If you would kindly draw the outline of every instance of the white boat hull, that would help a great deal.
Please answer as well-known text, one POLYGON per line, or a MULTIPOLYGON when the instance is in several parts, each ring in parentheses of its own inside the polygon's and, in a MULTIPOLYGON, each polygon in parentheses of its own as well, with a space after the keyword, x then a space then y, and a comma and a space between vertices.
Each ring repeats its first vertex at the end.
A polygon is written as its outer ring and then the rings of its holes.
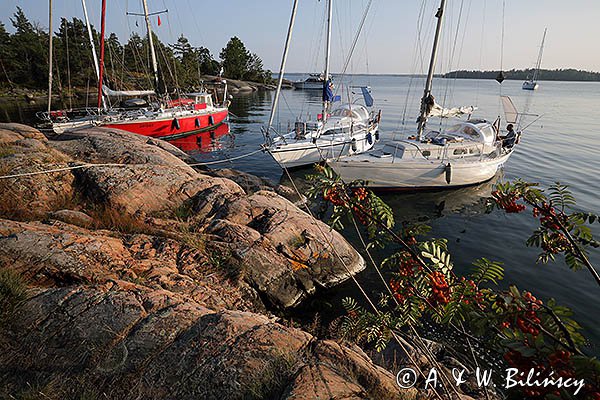
POLYGON ((323 90, 323 82, 307 82, 302 81, 298 82, 293 82, 293 85, 295 89, 308 90, 323 90))
POLYGON ((328 163, 332 168, 344 181, 349 182, 356 180, 368 181, 368 186, 375 189, 430 189, 453 188, 478 184, 492 179, 503 166, 512 153, 507 153, 498 157, 472 160, 464 159, 457 159, 442 162, 438 160, 424 161, 399 161, 393 162, 393 156, 386 160, 369 161, 362 157, 363 161, 359 160, 354 157, 336 160, 328 160, 328 163))
POLYGON ((317 139, 315 143, 305 140, 301 140, 294 142, 288 138, 285 145, 272 147, 268 150, 272 156, 279 165, 286 168, 293 168, 307 166, 324 161, 328 159, 336 159, 344 156, 361 153, 370 150, 373 146, 376 140, 377 128, 373 128, 369 135, 365 133, 359 134, 355 134, 353 138, 346 136, 334 136, 330 138, 324 137, 317 139))
POLYGON ((522 86, 522 89, 525 90, 536 90, 539 88, 539 84, 537 82, 529 81, 525 81, 522 86))

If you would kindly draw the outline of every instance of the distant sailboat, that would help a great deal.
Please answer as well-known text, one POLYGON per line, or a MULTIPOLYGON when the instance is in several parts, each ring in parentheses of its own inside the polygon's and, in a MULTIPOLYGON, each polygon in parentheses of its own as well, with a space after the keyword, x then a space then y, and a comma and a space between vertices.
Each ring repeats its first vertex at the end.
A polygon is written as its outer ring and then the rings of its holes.
POLYGON ((534 73, 533 78, 524 82, 523 81, 522 89, 527 90, 534 90, 538 89, 539 85, 537 81, 539 74, 542 58, 547 28, 544 31, 544 32, 540 48, 536 65, 534 73))

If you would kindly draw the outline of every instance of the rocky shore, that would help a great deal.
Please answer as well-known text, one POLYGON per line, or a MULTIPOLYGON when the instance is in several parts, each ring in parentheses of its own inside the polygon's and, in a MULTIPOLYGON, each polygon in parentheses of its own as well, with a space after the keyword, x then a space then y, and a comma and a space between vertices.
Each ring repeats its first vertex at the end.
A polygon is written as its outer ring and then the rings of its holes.
POLYGON ((253 176, 231 170, 207 171, 191 168, 187 155, 168 143, 115 130, 96 128, 47 138, 34 128, 16 124, 0 124, 0 176, 66 168, 62 171, 0 180, 0 391, 0 398, 109 399, 400 399, 429 398, 415 390, 400 390, 392 373, 374 363, 358 346, 318 338, 277 318, 278 312, 294 307, 316 291, 336 285, 365 268, 364 260, 340 234, 301 211, 294 202, 303 201, 287 188, 273 186, 253 176), (330 253, 333 245, 341 260, 330 253))
MULTIPOLYGON (((312 219, 274 189, 246 183, 246 189, 230 179, 209 175, 187 166, 187 155, 163 142, 118 131, 96 129, 62 135, 49 140, 36 130, 22 125, 4 124, 0 126, 1 175, 97 164, 61 172, 1 180, 0 271, 16 276, 26 285, 25 296, 10 314, 1 316, 0 397, 89 398, 314 398, 316 392, 343 398, 372 396, 399 397, 392 374, 373 364, 361 350, 318 339, 305 332, 278 323, 272 311, 292 307, 317 290, 339 283, 365 267, 362 257, 335 231, 312 219), (342 256, 344 265, 330 254, 330 242, 342 256)), ((14 291, 4 278, 3 294, 14 291)), ((9 295, 3 295, 2 302, 11 302, 9 295)))

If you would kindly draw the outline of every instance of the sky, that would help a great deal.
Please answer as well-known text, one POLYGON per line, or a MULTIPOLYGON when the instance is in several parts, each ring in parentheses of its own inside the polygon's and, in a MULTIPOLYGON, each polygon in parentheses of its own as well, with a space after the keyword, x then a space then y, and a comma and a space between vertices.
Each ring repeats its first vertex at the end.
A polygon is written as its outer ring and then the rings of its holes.
MULTIPOLYGON (((548 29, 541 68, 575 68, 600 72, 600 0, 448 0, 441 48, 436 71, 441 73, 457 69, 486 70, 531 68, 535 65, 544 28, 548 29)), ((157 26, 157 16, 152 17, 153 28, 163 42, 173 43, 182 32, 193 45, 208 47, 216 58, 231 36, 238 36, 249 50, 262 57, 265 68, 278 72, 292 6, 293 0, 148 0, 150 12, 169 10, 161 16, 161 26, 157 26)), ((398 74, 425 72, 430 53, 434 26, 434 13, 440 0, 374 0, 348 67, 350 73, 398 74)), ((325 0, 300 0, 286 72, 317 72, 323 70, 324 52, 325 0)), ((331 71, 341 71, 368 0, 334 0, 331 54, 331 71)), ((133 31, 145 35, 145 25, 140 17, 126 16, 126 12, 141 12, 141 0, 107 0, 107 32, 115 32, 123 43, 133 31)), ((0 19, 11 32, 10 18, 19 5, 30 19, 48 29, 48 2, 44 0, 1 0, 0 5, 0 19)), ((80 0, 53 0, 54 26, 58 26, 60 17, 84 17, 80 0)), ((100 0, 86 0, 92 25, 100 26, 100 0)))

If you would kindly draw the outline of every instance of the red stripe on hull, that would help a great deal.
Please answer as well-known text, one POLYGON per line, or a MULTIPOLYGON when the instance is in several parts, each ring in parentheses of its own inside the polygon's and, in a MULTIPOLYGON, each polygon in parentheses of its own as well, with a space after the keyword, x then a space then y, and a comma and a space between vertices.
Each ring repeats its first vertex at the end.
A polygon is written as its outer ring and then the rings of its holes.
POLYGON ((189 133, 204 129, 212 125, 217 125, 223 122, 228 115, 228 111, 224 110, 210 114, 193 115, 177 118, 154 120, 150 120, 142 122, 132 121, 126 121, 104 125, 106 127, 119 129, 146 136, 154 137, 158 138, 167 136, 178 135, 189 133), (212 116, 212 123, 208 118, 212 116), (180 126, 177 129, 177 124, 180 126), (177 123, 174 121, 177 119, 177 123))

